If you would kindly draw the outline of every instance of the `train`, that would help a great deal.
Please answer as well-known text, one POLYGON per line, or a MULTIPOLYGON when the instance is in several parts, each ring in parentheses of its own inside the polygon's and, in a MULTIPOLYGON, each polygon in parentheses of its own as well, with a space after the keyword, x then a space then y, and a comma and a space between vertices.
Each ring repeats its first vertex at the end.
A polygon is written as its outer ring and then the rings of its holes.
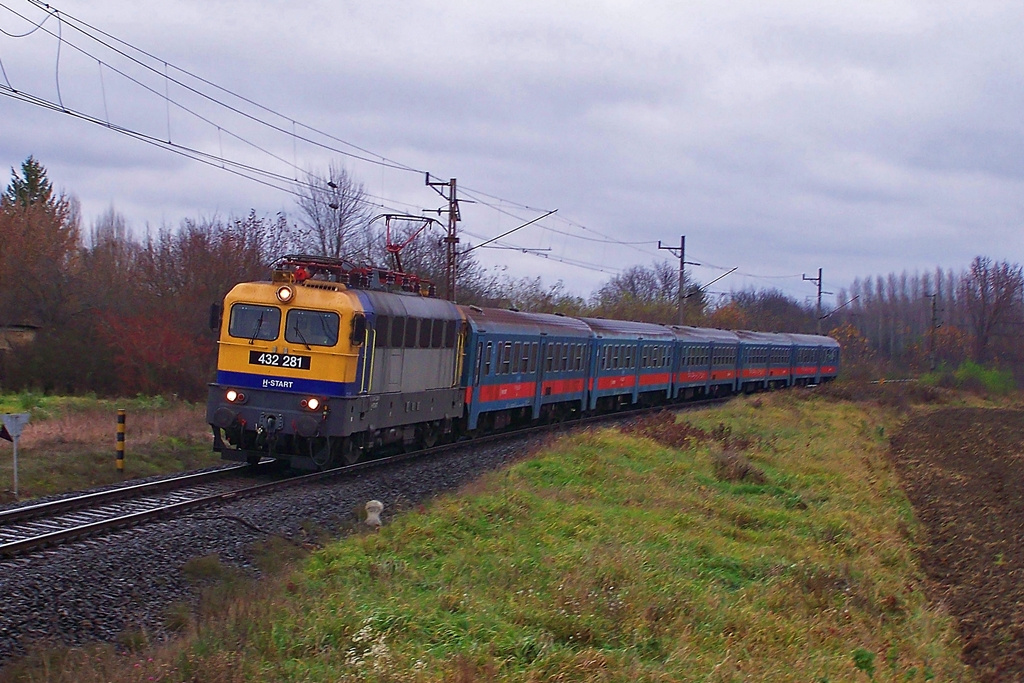
POLYGON ((536 423, 564 421, 591 414, 731 394, 822 383, 833 380, 839 373, 840 345, 832 338, 820 335, 725 330, 459 305, 433 296, 433 285, 405 273, 354 265, 345 259, 290 254, 274 264, 270 281, 239 283, 211 311, 210 327, 218 333, 217 380, 209 385, 207 419, 213 431, 213 448, 226 460, 255 464, 268 457, 296 469, 314 471, 355 463, 387 451, 431 447, 439 443, 536 423))

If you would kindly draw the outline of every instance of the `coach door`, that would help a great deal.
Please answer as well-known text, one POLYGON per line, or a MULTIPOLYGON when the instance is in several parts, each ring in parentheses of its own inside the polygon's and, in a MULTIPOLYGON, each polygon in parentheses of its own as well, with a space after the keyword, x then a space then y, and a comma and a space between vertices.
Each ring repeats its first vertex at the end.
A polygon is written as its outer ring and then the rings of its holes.
POLYGON ((403 349, 406 318, 402 317, 389 318, 382 316, 378 316, 378 327, 375 347, 374 374, 374 385, 378 391, 385 393, 401 391, 401 385, 403 369, 403 349))
POLYGON ((549 342, 545 337, 541 337, 536 354, 535 364, 536 370, 535 381, 536 387, 533 408, 533 419, 539 419, 543 402, 544 390, 544 384, 548 368, 545 360, 548 356, 548 348, 549 342))

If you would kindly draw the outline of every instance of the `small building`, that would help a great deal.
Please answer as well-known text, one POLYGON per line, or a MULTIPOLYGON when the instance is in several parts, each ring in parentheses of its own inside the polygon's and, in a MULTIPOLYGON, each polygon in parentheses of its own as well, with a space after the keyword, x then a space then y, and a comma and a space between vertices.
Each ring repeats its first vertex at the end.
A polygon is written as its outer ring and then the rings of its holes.
POLYGON ((33 325, 21 324, 19 325, 0 325, 0 353, 11 351, 18 347, 33 344, 36 338, 38 327, 33 325))

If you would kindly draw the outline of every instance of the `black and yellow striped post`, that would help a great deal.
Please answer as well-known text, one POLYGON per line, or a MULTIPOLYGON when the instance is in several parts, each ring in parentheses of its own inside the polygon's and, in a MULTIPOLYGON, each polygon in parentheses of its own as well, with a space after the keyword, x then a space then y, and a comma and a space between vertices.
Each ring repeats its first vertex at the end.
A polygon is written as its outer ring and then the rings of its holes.
POLYGON ((116 454, 116 467, 119 473, 123 475, 124 471, 125 438, 126 413, 125 409, 118 409, 117 414, 116 454))

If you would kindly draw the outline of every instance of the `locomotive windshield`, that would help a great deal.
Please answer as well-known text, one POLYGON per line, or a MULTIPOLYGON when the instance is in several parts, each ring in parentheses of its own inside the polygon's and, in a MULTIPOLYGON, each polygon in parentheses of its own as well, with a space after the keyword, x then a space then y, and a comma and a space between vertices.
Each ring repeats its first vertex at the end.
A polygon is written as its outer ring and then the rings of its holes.
POLYGON ((338 343, 340 319, 339 314, 328 311, 320 311, 301 309, 293 309, 288 312, 286 320, 285 339, 291 343, 300 343, 306 346, 333 346, 338 343))
POLYGON ((277 339, 280 325, 281 311, 277 307, 237 303, 232 306, 230 315, 229 330, 230 336, 248 339, 250 343, 256 340, 271 341, 277 339))

